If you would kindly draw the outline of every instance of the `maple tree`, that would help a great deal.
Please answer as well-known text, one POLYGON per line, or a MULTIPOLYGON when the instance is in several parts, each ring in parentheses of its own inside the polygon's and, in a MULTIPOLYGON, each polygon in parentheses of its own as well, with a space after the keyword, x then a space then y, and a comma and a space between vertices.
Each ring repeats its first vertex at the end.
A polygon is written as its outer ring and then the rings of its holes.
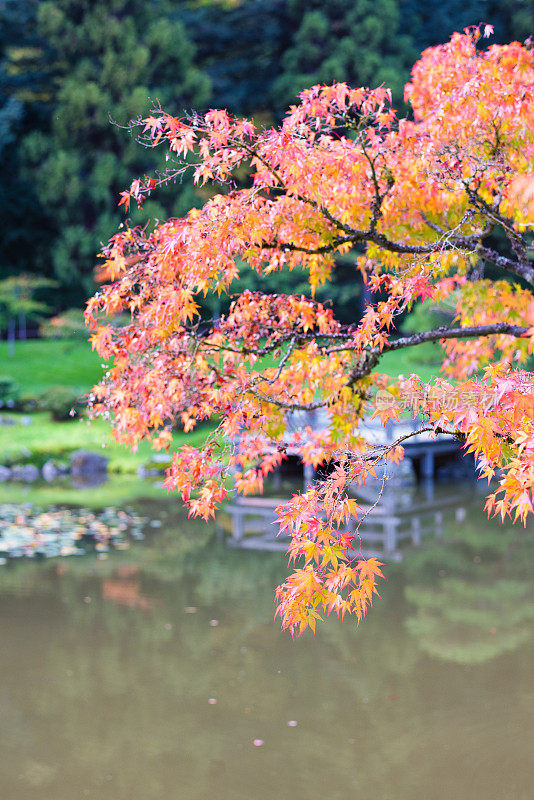
POLYGON ((167 174, 136 179, 119 201, 127 210, 132 199, 140 203, 160 185, 192 171, 195 182, 220 188, 201 208, 149 228, 124 227, 104 249, 106 285, 89 301, 86 316, 93 328, 92 345, 113 364, 92 397, 93 412, 111 418, 115 437, 131 446, 148 437, 156 448, 168 448, 176 423, 188 431, 205 419, 218 423, 200 450, 186 445, 173 457, 165 485, 180 492, 191 513, 208 518, 226 496, 225 479, 231 469, 239 492, 260 492, 264 478, 292 452, 308 464, 332 463, 331 475, 279 508, 280 529, 291 533, 289 552, 296 570, 276 591, 282 627, 301 631, 332 612, 362 617, 371 604, 382 564, 359 554, 357 529, 364 515, 349 489, 386 462, 403 458, 402 439, 372 449, 360 431, 360 421, 371 411, 384 422, 399 415, 400 401, 424 415, 426 430, 458 436, 475 456, 482 476, 498 480, 487 500, 488 512, 523 520, 532 509, 534 474, 534 400, 532 374, 525 370, 534 349, 534 265, 530 262, 534 165, 534 70, 532 46, 517 43, 480 49, 482 30, 472 27, 443 45, 423 51, 405 91, 414 119, 399 119, 391 106, 388 88, 350 88, 346 85, 316 86, 302 93, 278 129, 257 129, 253 123, 219 110, 178 119, 157 108, 142 123, 145 143, 169 146, 173 167, 167 174), (196 299, 207 292, 226 293, 245 261, 261 274, 298 267, 307 269, 312 297, 245 292, 233 300, 228 314, 208 325, 199 319, 196 299), (315 289, 330 278, 337 255, 351 253, 367 286, 379 297, 352 326, 339 324, 331 309, 312 298, 315 289), (444 349, 443 375, 425 387, 416 375, 391 379, 378 371, 382 354, 430 341, 440 342, 444 349), (416 302, 445 300, 454 304, 456 320, 450 325, 399 336, 394 323, 416 302), (287 426, 288 413, 327 410, 325 428, 287 426), (120 329, 97 323, 102 314, 130 312, 132 322, 120 329), (236 189, 236 171, 247 172, 249 182, 236 189))

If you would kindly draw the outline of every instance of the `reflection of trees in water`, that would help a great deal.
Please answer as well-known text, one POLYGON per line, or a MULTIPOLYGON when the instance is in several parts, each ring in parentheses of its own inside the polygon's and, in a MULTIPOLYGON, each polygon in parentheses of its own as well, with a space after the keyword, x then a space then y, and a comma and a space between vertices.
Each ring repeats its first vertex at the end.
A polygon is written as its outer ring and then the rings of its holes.
MULTIPOLYGON (((355 632, 335 624, 326 642, 310 639, 292 642, 273 627, 271 609, 251 632, 247 603, 238 610, 219 609, 220 625, 213 629, 203 608, 194 615, 176 614, 168 604, 159 606, 148 616, 92 600, 83 627, 70 625, 43 649, 41 664, 28 668, 25 683, 27 690, 19 696, 19 712, 29 728, 57 730, 57 747, 42 752, 38 742, 8 767, 15 774, 29 770, 28 781, 35 779, 35 764, 62 764, 46 787, 59 800, 86 786, 101 792, 106 786, 106 775, 113 774, 106 797, 151 800, 180 788, 178 796, 194 800, 215 797, 258 798, 299 796, 313 798, 323 775, 332 774, 328 797, 343 798, 351 787, 367 784, 378 791, 385 769, 399 768, 414 746, 389 695, 399 683, 387 673, 398 652, 373 651, 370 641, 362 642, 361 662, 354 663, 357 641, 355 632), (259 736, 265 740, 269 769, 251 753, 251 740, 259 736), (393 736, 398 738, 390 753, 383 753, 376 743, 393 736), (386 657, 380 668, 382 687, 375 681, 372 661, 386 657), (381 688, 380 713, 366 702, 381 688), (295 731, 286 726, 291 717, 300 723, 295 731), (339 646, 349 630, 342 661, 339 646), (216 708, 207 704, 210 695, 219 698, 216 708), (164 621, 172 619, 172 631, 164 629, 164 621), (117 621, 117 616, 129 619, 128 627, 117 621)), ((173 601, 180 610, 185 599, 181 591, 159 597, 173 601)))
POLYGON ((452 578, 441 582, 438 589, 406 587, 406 599, 417 607, 417 613, 406 620, 408 631, 417 639, 420 648, 429 655, 462 664, 472 664, 481 663, 516 648, 531 637, 534 617, 534 603, 532 599, 532 588, 526 582, 498 580, 490 585, 482 585, 464 580, 452 578))
MULTIPOLYGON (((287 561, 284 553, 258 553, 233 550, 219 544, 210 552, 210 557, 206 559, 198 554, 192 567, 196 573, 195 592, 204 603, 216 603, 220 600, 227 601, 240 598, 245 595, 254 595, 258 589, 270 589, 269 611, 274 613, 274 590, 287 573, 287 561)), ((249 608, 250 613, 254 614, 254 608, 249 608)))
POLYGON ((417 610, 405 620, 405 624, 423 652, 446 661, 467 664, 482 663, 519 647, 531 637, 534 629, 534 587, 531 576, 534 565, 534 552, 532 533, 500 525, 482 518, 480 513, 471 513, 462 526, 450 528, 445 532, 446 544, 415 553, 406 566, 411 579, 404 596, 417 610))
MULTIPOLYGON (((206 700, 215 694, 240 705, 238 720, 246 722, 245 707, 263 716, 270 705, 274 685, 266 696, 256 685, 243 687, 244 674, 258 674, 266 654, 262 646, 241 652, 241 640, 263 625, 274 636, 281 637, 272 624, 274 587, 283 574, 284 562, 279 556, 258 560, 253 554, 230 552, 222 547, 205 548, 213 529, 204 527, 185 536, 182 518, 173 527, 159 510, 162 527, 147 542, 126 552, 110 553, 108 559, 84 558, 40 565, 29 562, 18 564, 1 586, 5 595, 15 586, 25 584, 24 595, 36 594, 50 606, 46 624, 51 637, 42 647, 42 661, 37 665, 28 657, 25 683, 29 688, 20 699, 19 713, 26 734, 36 723, 57 728, 69 761, 59 771, 46 769, 47 761, 41 753, 20 751, 9 769, 15 786, 18 773, 24 773, 27 785, 55 786, 59 798, 93 780, 96 774, 104 787, 106 774, 114 774, 114 797, 127 797, 142 784, 144 798, 159 797, 171 787, 173 772, 187 797, 206 797, 215 764, 225 764, 227 744, 220 725, 209 730, 214 711, 206 700), (129 605, 124 600, 135 593, 151 602, 129 605), (219 627, 209 625, 214 616, 223 617, 219 627), (199 782, 203 772, 200 763, 208 765, 204 782, 199 782), (184 613, 197 605, 197 613, 184 613)), ((248 747, 255 734, 249 722, 250 734, 241 737, 248 747)), ((271 680, 277 683, 278 673, 271 671, 271 680)))
MULTIPOLYGON (((292 641, 272 625, 271 589, 260 585, 240 602, 223 602, 216 608, 199 604, 196 614, 183 613, 191 598, 191 585, 152 582, 152 595, 157 602, 148 613, 111 604, 99 598, 100 579, 95 576, 78 587, 90 591, 91 603, 84 603, 78 590, 79 614, 72 614, 69 604, 47 608, 53 634, 39 639, 39 661, 29 655, 20 684, 9 671, 8 689, 15 702, 25 747, 12 746, 7 768, 13 786, 21 786, 16 776, 24 773, 25 787, 38 780, 55 800, 77 797, 86 786, 102 800, 152 800, 166 795, 198 800, 215 797, 238 799, 296 798, 385 796, 395 782, 397 797, 426 798, 464 797, 461 777, 451 773, 452 763, 443 753, 457 735, 457 730, 468 721, 488 696, 496 698, 496 712, 502 715, 502 672, 464 673, 458 667, 433 662, 432 669, 407 637, 399 636, 398 591, 393 577, 383 606, 359 629, 332 621, 318 636, 292 641), (432 771, 420 764, 421 748, 430 742, 436 746, 432 771), (251 626, 249 610, 252 602, 264 610, 251 626), (257 753, 250 742, 260 736, 266 743, 257 753), (287 719, 297 719, 297 729, 287 728, 287 719), (216 612, 220 624, 214 628, 209 623, 216 612), (49 731, 54 731, 54 741, 43 744, 49 731), (208 705, 209 696, 218 698, 217 706, 208 705)), ((526 684, 527 662, 514 672, 514 680, 526 684)), ((482 790, 490 785, 481 775, 482 790)), ((82 578, 68 577, 75 585, 82 578)), ((4 639, 4 649, 14 643, 4 639)), ((75 587, 67 596, 76 597, 75 587)))
POLYGON ((5 676, 0 701, 8 713, 3 735, 6 795, 16 800, 37 789, 56 800, 82 796, 85 788, 101 800, 161 800, 162 796, 201 800, 211 797, 244 800, 385 797, 419 800, 503 796, 510 777, 507 764, 513 765, 516 798, 527 798, 528 724, 521 716, 531 676, 528 646, 513 654, 513 661, 490 660, 468 670, 440 652, 430 660, 419 646, 433 635, 444 642, 458 624, 482 628, 488 621, 476 603, 482 601, 518 629, 526 624, 526 540, 504 532, 506 544, 479 551, 483 533, 476 518, 466 520, 467 532, 445 531, 451 542, 415 552, 401 565, 388 565, 388 581, 369 618, 359 628, 332 620, 315 636, 292 641, 273 622, 273 589, 286 569, 282 554, 254 553, 207 545, 203 527, 189 536, 183 518, 166 518, 157 510, 163 526, 144 543, 99 561, 91 558, 61 562, 59 575, 55 564, 26 564, 25 592, 16 595, 4 584, 1 624, 0 672, 5 676), (433 634, 403 635, 405 581, 408 599, 432 597, 415 608, 433 616, 433 634), (120 599, 135 592, 150 599, 149 605, 130 605, 120 599), (448 620, 441 610, 441 592, 460 616, 448 620), (494 610, 491 590, 497 586, 504 597, 504 608, 494 610), (476 766, 487 751, 489 764, 481 771, 476 766), (509 727, 514 721, 522 735, 510 735, 509 727), (262 749, 251 746, 256 737, 266 741, 262 749), (286 726, 290 718, 299 721, 296 729, 286 726), (501 774, 495 774, 491 762, 500 763, 501 774), (515 567, 523 571, 518 579, 512 577, 515 567), (115 592, 104 588, 112 580, 115 592), (483 552, 481 564, 472 560, 483 552))
POLYGON ((12 597, 18 596, 23 597, 29 595, 35 596, 39 594, 46 595, 55 595, 57 588, 57 582, 55 578, 55 570, 48 562, 20 560, 7 566, 3 565, 0 569, 0 596, 5 595, 12 597))
MULTIPOLYGON (((25 691, 12 690, 24 732, 38 731, 31 746, 22 751, 13 745, 8 769, 14 787, 20 773, 28 787, 38 781, 59 800, 86 786, 116 800, 161 798, 179 786, 179 796, 194 800, 211 796, 264 797, 315 796, 323 774, 334 774, 327 796, 339 799, 361 781, 378 791, 385 769, 399 769, 415 745, 403 729, 399 710, 388 696, 402 684, 404 703, 414 694, 409 687, 415 654, 393 636, 374 637, 369 629, 334 623, 326 627, 324 639, 306 637, 294 643, 273 624, 273 587, 284 572, 284 559, 278 554, 257 554, 219 548, 176 555, 176 581, 156 578, 155 559, 149 557, 139 576, 142 591, 153 599, 152 607, 142 610, 118 605, 101 596, 103 585, 111 579, 131 583, 132 573, 123 569, 135 552, 111 554, 107 561, 85 560, 64 563, 61 576, 50 570, 45 582, 59 585, 61 602, 48 598, 47 637, 41 635, 39 663, 28 654, 22 682, 25 691), (266 741, 266 752, 275 753, 276 776, 251 754, 251 741, 259 736, 266 741), (375 743, 395 735, 396 746, 386 755, 375 743), (57 744, 41 747, 45 729, 57 731, 57 744), (381 698, 381 714, 368 705, 369 697, 381 698), (298 719, 298 729, 288 729, 287 719, 298 719), (218 697, 218 706, 207 705, 208 697, 218 697), (219 619, 219 626, 209 626, 212 618, 219 619), (195 604, 197 613, 184 613, 195 604)), ((387 621, 387 608, 383 608, 380 623, 387 621)))

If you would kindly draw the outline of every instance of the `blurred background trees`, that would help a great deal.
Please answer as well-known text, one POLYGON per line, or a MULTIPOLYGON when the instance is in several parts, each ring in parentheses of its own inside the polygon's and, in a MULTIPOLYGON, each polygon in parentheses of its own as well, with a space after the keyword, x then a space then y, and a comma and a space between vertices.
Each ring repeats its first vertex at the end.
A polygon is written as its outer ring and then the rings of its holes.
MULTIPOLYGON (((402 88, 421 49, 446 40, 454 30, 481 22, 495 25, 495 41, 523 40, 534 33, 534 8, 528 0, 311 0, 31 0, 5 0, 0 6, 0 231, 3 247, 0 278, 23 274, 44 275, 57 281, 48 297, 51 313, 81 306, 94 289, 93 272, 98 251, 124 218, 117 206, 119 194, 137 176, 165 166, 157 151, 143 149, 127 126, 129 121, 146 115, 157 100, 173 114, 190 108, 225 107, 235 114, 252 115, 264 125, 280 119, 302 89, 319 82, 345 81, 353 85, 390 85, 397 107, 402 106, 402 88)), ((143 211, 131 211, 133 223, 181 214, 204 201, 206 194, 183 183, 146 202, 143 211)), ((329 297, 345 322, 354 312, 358 290, 352 265, 341 263, 329 297)), ((277 286, 278 274, 266 290, 306 289, 300 276, 294 276, 291 286, 277 286)))
MULTIPOLYGON (((53 232, 49 257, 51 270, 71 302, 91 290, 98 242, 107 241, 122 219, 116 203, 117 195, 131 179, 155 166, 153 154, 139 146, 123 127, 131 120, 145 115, 153 97, 172 109, 206 103, 210 90, 209 79, 193 65, 194 48, 180 22, 168 20, 168 4, 143 0, 96 0, 90 3, 74 0, 51 0, 39 4, 37 10, 37 32, 42 45, 42 62, 48 76, 50 113, 43 128, 26 133, 21 142, 22 172, 46 212, 53 232)), ((163 208, 146 209, 149 216, 157 215, 163 208)))
POLYGON ((396 103, 401 102, 404 82, 417 55, 409 35, 402 31, 400 7, 396 0, 287 0, 288 19, 292 32, 291 41, 282 58, 283 71, 273 86, 273 101, 280 109, 294 102, 298 93, 311 85, 344 82, 354 86, 373 86, 384 84, 392 89, 396 103))

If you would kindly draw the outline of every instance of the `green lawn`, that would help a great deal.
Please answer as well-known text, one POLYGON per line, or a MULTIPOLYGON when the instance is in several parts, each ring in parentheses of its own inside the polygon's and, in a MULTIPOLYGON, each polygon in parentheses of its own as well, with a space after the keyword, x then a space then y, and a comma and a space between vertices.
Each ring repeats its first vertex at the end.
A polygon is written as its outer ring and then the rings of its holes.
POLYGON ((428 342, 418 346, 384 354, 381 360, 375 369, 379 372, 395 377, 401 374, 407 377, 412 373, 418 374, 426 384, 431 378, 440 375, 440 367, 444 353, 438 344, 428 342))
MULTIPOLYGON (((47 413, 34 413, 32 425, 0 426, 0 463, 24 460, 29 452, 46 457, 59 457, 79 448, 100 452, 108 458, 111 472, 134 472, 138 466, 149 461, 153 452, 148 442, 142 442, 135 454, 111 439, 109 424, 100 419, 90 423, 83 419, 60 423, 52 421, 47 413)), ((25 342, 17 342, 14 357, 8 357, 6 342, 0 343, 0 375, 9 375, 16 381, 22 394, 38 394, 55 385, 68 386, 82 394, 88 391, 99 379, 102 373, 101 361, 85 341, 34 340, 25 342)), ((426 381, 439 372, 440 349, 436 345, 428 345, 385 355, 377 369, 393 376, 417 372, 426 381)), ((203 426, 189 434, 176 434, 173 450, 186 442, 195 445, 202 442, 209 428, 203 426)))
MULTIPOLYGON (((65 422, 53 422, 48 413, 32 413, 32 425, 0 426, 0 463, 23 460, 28 451, 58 457, 79 448, 100 452, 108 458, 110 470, 116 472, 133 472, 140 465, 149 461, 153 452, 149 443, 143 441, 135 453, 113 441, 110 424, 102 420, 89 421, 82 419, 65 422)), ((12 377, 16 382, 22 395, 37 395, 54 386, 70 387, 81 395, 88 392, 100 379, 103 371, 100 358, 92 351, 88 342, 81 340, 32 340, 15 344, 15 357, 9 357, 6 342, 0 342, 0 374, 12 377)), ((204 440, 207 428, 203 426, 189 434, 177 434, 173 450, 186 443, 197 445, 204 440)), ((18 420, 21 416, 4 412, 4 416, 12 416, 18 420)))
POLYGON ((22 394, 39 394, 51 386, 66 386, 82 393, 86 392, 102 377, 101 359, 91 348, 88 342, 81 340, 31 340, 16 343, 14 356, 9 358, 6 342, 0 342, 0 374, 11 376, 17 383, 22 394))
MULTIPOLYGON (((31 461, 23 456, 29 452, 35 455, 43 454, 43 460, 49 457, 59 458, 72 451, 81 448, 100 453, 109 459, 109 469, 113 472, 131 472, 136 470, 139 465, 145 464, 150 460, 153 450, 148 442, 142 442, 135 453, 124 446, 116 443, 111 436, 109 423, 102 420, 88 421, 84 419, 79 419, 68 422, 53 422, 47 413, 41 412, 32 414, 32 424, 25 426, 19 424, 10 426, 0 426, 0 463, 31 461)), ((203 441, 207 431, 206 426, 187 434, 176 434, 172 451, 186 443, 197 445, 203 441)), ((3 416, 11 416, 18 420, 20 415, 11 414, 3 416)))
MULTIPOLYGON (((6 343, 0 341, 0 375, 10 375, 18 384, 22 394, 37 394, 52 386, 68 386, 83 394, 99 381, 102 374, 101 360, 96 353, 92 351, 88 343, 82 340, 32 340, 25 342, 16 342, 15 357, 9 358, 6 343)), ((439 372, 441 350, 438 345, 428 343, 418 347, 385 354, 376 370, 395 376, 401 373, 406 375, 416 371, 426 381, 439 372)))
MULTIPOLYGON (((141 480, 134 475, 113 476, 98 487, 79 489, 72 487, 68 481, 54 481, 48 485, 41 482, 34 484, 24 484, 8 482, 0 485, 0 504, 18 504, 29 503, 42 508, 57 505, 77 505, 82 504, 87 507, 98 508, 109 506, 120 506, 130 502, 136 502, 142 499, 158 499, 167 497, 167 491, 163 488, 154 485, 151 481, 141 480)), ((181 508, 181 499, 175 492, 174 497, 177 508, 181 508)))

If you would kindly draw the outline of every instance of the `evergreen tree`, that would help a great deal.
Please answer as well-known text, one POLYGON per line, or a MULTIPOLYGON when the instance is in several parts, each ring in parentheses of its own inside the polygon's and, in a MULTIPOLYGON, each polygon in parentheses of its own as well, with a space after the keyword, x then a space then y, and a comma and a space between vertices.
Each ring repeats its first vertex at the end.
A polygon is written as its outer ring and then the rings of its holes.
POLYGON ((244 0, 238 3, 216 1, 193 6, 188 2, 181 2, 175 12, 183 22, 197 50, 196 64, 208 74, 212 82, 214 103, 219 107, 229 109, 233 114, 250 115, 262 111, 272 112, 271 92, 273 83, 280 74, 283 54, 291 42, 291 32, 288 19, 287 0, 244 0))
MULTIPOLYGON (((523 40, 534 33, 534 8, 529 0, 423 0, 259 0, 64 0, 3 0, 0 4, 0 233, 3 245, 0 277, 33 272, 60 280, 62 307, 81 301, 91 289, 95 254, 123 217, 117 206, 119 192, 127 188, 132 177, 152 171, 158 166, 159 151, 145 150, 121 127, 147 113, 153 100, 178 113, 181 107, 203 108, 213 86, 211 103, 237 114, 264 116, 269 121, 284 114, 300 90, 318 82, 346 81, 352 85, 387 85, 393 87, 397 108, 401 104, 402 88, 409 75, 409 66, 419 51, 446 38, 453 31, 481 21, 495 25, 495 41, 523 40)), ((146 203, 143 212, 132 211, 133 222, 181 214, 199 201, 199 194, 174 187, 146 203)), ((351 313, 352 299, 346 296, 347 314, 351 313)))
POLYGON ((491 42, 505 43, 514 40, 523 41, 534 34, 534 7, 531 0, 449 0, 445 3, 441 0, 401 0, 401 12, 403 28, 412 37, 415 49, 419 51, 429 46, 433 46, 448 38, 453 32, 462 30, 468 26, 481 23, 494 25, 495 34, 491 42))
MULTIPOLYGON (((81 300, 92 288, 96 253, 100 242, 107 240, 120 221, 121 214, 117 207, 119 193, 129 185, 132 176, 152 169, 156 160, 154 151, 145 149, 122 128, 131 120, 147 114, 155 100, 178 111, 185 106, 202 106, 210 94, 209 80, 193 64, 194 50, 179 21, 169 21, 169 4, 163 0, 92 0, 50 0, 39 4, 38 13, 39 34, 51 54, 48 61, 52 114, 48 130, 35 130, 24 138, 23 149, 27 175, 34 183, 34 192, 53 220, 55 234, 51 252, 53 271, 62 288, 64 305, 81 300)), ((143 218, 183 212, 193 202, 182 197, 177 207, 147 202, 143 218)))
POLYGON ((46 270, 51 233, 44 210, 34 195, 31 184, 22 178, 19 154, 20 141, 30 130, 45 126, 47 119, 47 79, 38 63, 45 60, 37 30, 37 0, 5 0, 0 5, 0 236, 2 243, 2 257, 0 261, 0 277, 46 270))
POLYGON ((534 37, 534 6, 530 0, 505 0, 501 5, 503 10, 504 22, 501 41, 508 41, 515 40, 524 41, 529 38, 534 37))
POLYGON ((320 83, 346 82, 353 86, 377 86, 383 83, 393 89, 397 103, 402 97, 402 89, 415 55, 410 39, 400 32, 401 19, 397 0, 294 0, 288 0, 288 14, 294 32, 291 45, 283 56, 283 72, 273 87, 273 99, 276 107, 284 107, 295 102, 299 92, 312 85, 320 83))

